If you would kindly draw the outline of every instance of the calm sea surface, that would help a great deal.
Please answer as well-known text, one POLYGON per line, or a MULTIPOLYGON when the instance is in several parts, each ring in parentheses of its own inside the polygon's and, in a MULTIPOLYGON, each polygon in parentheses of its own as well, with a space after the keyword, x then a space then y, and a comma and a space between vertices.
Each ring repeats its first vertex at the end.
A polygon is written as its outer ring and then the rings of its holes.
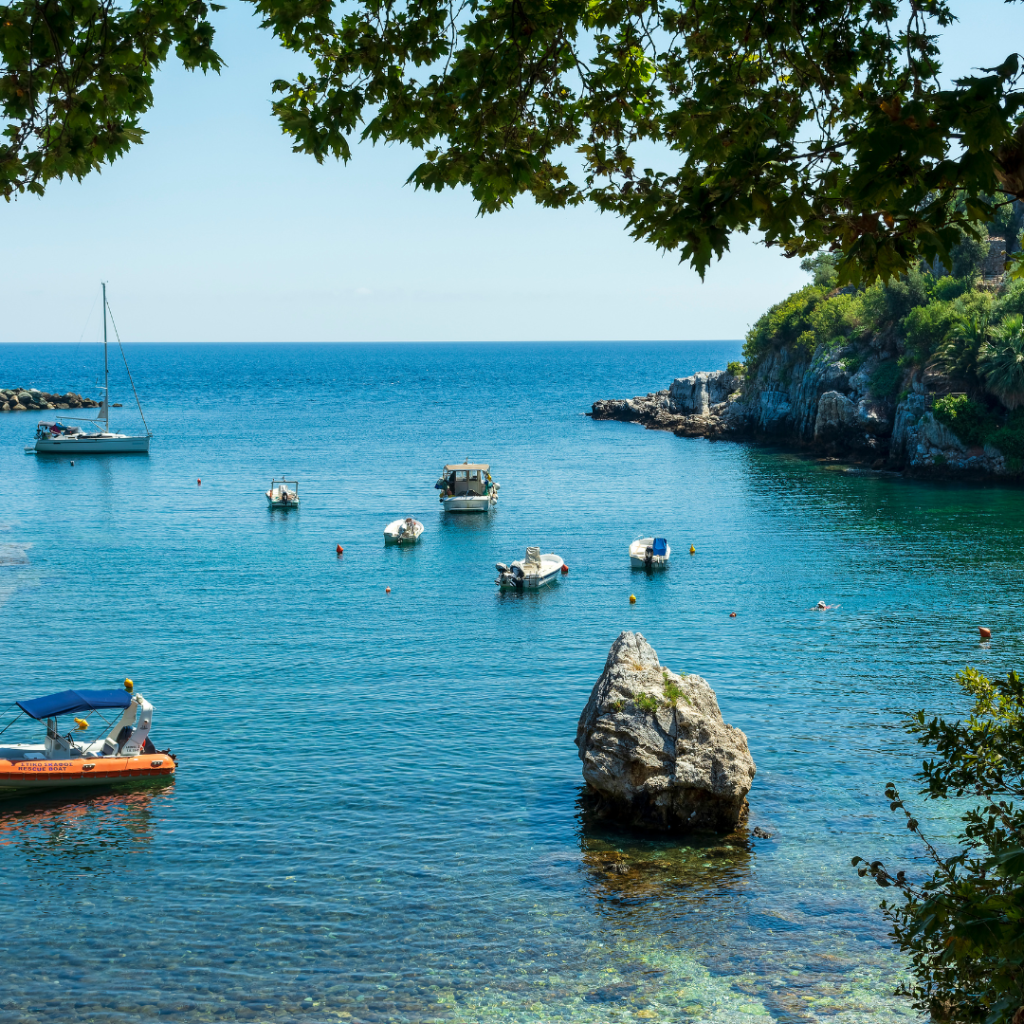
MULTIPOLYGON (((154 740, 181 756, 177 780, 162 789, 28 800, 0 804, 0 1022, 579 1022, 916 1021, 891 991, 902 969, 875 908, 879 894, 848 867, 851 854, 887 855, 913 868, 915 852, 881 795, 890 778, 907 787, 919 757, 895 723, 905 709, 958 713, 964 706, 952 673, 969 662, 996 672, 1021 663, 1022 491, 932 485, 846 474, 824 464, 749 446, 691 440, 583 417, 593 399, 634 395, 736 357, 739 345, 152 345, 127 350, 154 437, 150 456, 26 456, 38 414, 0 415, 0 462, 6 499, 0 518, 0 697, 4 703, 74 686, 116 686, 127 675, 155 706, 154 740), (726 720, 746 731, 757 768, 749 819, 776 837, 684 842, 643 838, 600 826, 583 809, 575 724, 615 636, 639 629, 673 670, 700 672, 716 690, 726 720), (491 517, 443 517, 433 485, 443 462, 486 459, 503 489, 491 517), (561 554, 572 571, 540 594, 497 594, 493 563, 521 557, 527 543, 561 554), (669 537, 673 565, 653 578, 629 570, 627 543, 651 532, 669 537), (301 511, 270 513, 262 493, 281 472, 300 479, 301 511), (410 513, 427 527, 416 549, 383 548, 382 526, 410 513), (821 598, 841 607, 824 615, 808 610, 821 598), (993 628, 991 646, 978 646, 977 625, 993 628), (607 870, 624 856, 628 874, 607 870)), ((97 394, 98 346, 2 346, 0 382, 97 394)), ((113 382, 118 427, 138 424, 122 369, 113 382)), ((940 837, 952 827, 922 808, 940 837)))

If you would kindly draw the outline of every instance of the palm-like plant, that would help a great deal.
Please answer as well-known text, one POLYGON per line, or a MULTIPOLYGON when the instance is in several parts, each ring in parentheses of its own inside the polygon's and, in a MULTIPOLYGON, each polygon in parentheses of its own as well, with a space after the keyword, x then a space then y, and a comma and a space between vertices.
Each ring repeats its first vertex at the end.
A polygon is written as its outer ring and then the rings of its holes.
POLYGON ((958 319, 951 328, 947 339, 936 351, 937 363, 950 377, 974 383, 978 382, 979 359, 982 351, 988 344, 991 330, 988 317, 982 314, 972 313, 958 319))
POLYGON ((994 394, 1011 410, 1024 404, 1024 316, 1016 314, 1006 318, 991 342, 984 345, 980 354, 980 368, 987 387, 994 394))

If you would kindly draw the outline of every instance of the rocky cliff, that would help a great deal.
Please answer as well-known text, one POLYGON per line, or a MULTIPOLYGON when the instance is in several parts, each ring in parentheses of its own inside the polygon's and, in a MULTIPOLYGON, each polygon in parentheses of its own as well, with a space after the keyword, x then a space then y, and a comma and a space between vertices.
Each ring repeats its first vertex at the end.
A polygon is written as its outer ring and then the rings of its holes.
POLYGON ((910 374, 907 391, 898 398, 874 394, 871 383, 885 359, 873 352, 852 373, 848 351, 842 349, 832 355, 796 356, 784 347, 762 359, 751 377, 745 379, 725 371, 705 372, 674 380, 668 389, 629 399, 598 401, 592 406, 592 418, 637 422, 651 429, 669 430, 682 437, 765 441, 783 444, 915 476, 1019 476, 1021 469, 993 445, 971 446, 960 440, 949 427, 936 419, 930 408, 935 397, 920 371, 910 374))

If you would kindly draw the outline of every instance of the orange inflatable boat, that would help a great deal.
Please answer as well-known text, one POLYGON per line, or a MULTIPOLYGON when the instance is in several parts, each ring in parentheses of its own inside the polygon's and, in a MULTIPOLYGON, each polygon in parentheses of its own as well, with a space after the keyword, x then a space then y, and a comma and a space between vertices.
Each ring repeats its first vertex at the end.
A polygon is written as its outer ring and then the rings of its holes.
POLYGON ((20 713, 0 731, 0 796, 70 787, 108 785, 137 780, 173 776, 177 765, 169 750, 157 751, 150 738, 153 706, 140 695, 131 693, 132 681, 126 680, 126 690, 68 690, 44 697, 15 702, 20 713), (37 721, 46 721, 46 738, 43 744, 5 743, 3 735, 23 714, 37 721), (103 711, 122 710, 105 735, 89 742, 83 734, 89 732, 89 721, 83 715, 95 715, 106 720, 103 711), (58 727, 59 717, 74 716, 74 729, 62 736, 58 727))

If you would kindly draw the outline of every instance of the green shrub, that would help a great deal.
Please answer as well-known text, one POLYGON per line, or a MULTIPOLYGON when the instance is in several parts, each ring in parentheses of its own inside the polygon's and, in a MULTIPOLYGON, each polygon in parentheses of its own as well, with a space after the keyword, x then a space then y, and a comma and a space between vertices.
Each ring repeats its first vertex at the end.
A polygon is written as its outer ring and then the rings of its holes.
POLYGON ((988 437, 997 430, 997 424, 992 414, 986 406, 971 399, 964 395, 947 395, 937 400, 933 407, 933 414, 937 420, 947 425, 960 440, 969 445, 983 445, 988 437))
POLYGON ((904 814, 906 828, 921 842, 923 859, 931 862, 930 873, 915 881, 902 870, 890 874, 883 862, 852 858, 860 876, 871 875, 880 887, 897 889, 900 897, 883 900, 881 910, 901 951, 909 955, 914 984, 900 986, 899 992, 913 997, 914 1006, 935 1021, 1007 1024, 1021 1019, 1024 1006, 1024 810, 1024 685, 1016 672, 991 680, 970 667, 956 675, 962 689, 974 702, 967 718, 951 722, 917 712, 906 721, 905 730, 929 753, 917 775, 922 794, 933 800, 957 799, 962 825, 958 851, 946 857, 928 840, 892 782, 885 787, 891 811, 904 814))
POLYGON ((935 351, 947 340, 950 330, 959 317, 951 301, 933 300, 929 305, 916 307, 904 319, 901 325, 907 344, 907 354, 915 364, 924 364, 935 351))
POLYGON ((972 310, 964 315, 958 315, 951 327, 947 339, 938 349, 936 353, 938 364, 954 379, 976 383, 980 383, 979 368, 979 361, 991 335, 991 326, 987 317, 972 310))
POLYGON ((822 252, 801 260, 800 265, 801 269, 811 274, 815 285, 831 288, 835 286, 838 274, 837 265, 839 254, 828 252, 822 252))
POLYGON ((1000 321, 1013 314, 1019 314, 1024 315, 1024 280, 1014 280, 1009 283, 1002 295, 997 298, 993 304, 992 316, 994 320, 1000 321))
POLYGON ((732 361, 727 364, 726 372, 735 377, 742 377, 744 373, 745 369, 744 363, 740 361, 732 361))
POLYGON ((644 693, 640 693, 634 698, 634 702, 637 708, 645 712, 652 712, 657 710, 659 706, 659 701, 652 695, 644 693))
POLYGON ((895 393, 903 375, 902 370, 896 360, 886 360, 880 364, 870 376, 870 389, 877 398, 889 398, 895 393))
POLYGON ((840 347, 851 337, 859 334, 861 326, 862 300, 861 295, 842 294, 822 300, 808 315, 808 320, 815 335, 815 344, 820 344, 830 349, 840 347))
POLYGON ((953 277, 974 279, 980 274, 982 263, 989 253, 989 247, 987 225, 980 221, 973 224, 977 238, 970 234, 965 234, 961 242, 951 250, 952 264, 951 269, 953 277))
POLYGON ((863 364, 866 358, 866 354, 856 353, 851 355, 844 357, 839 361, 844 371, 851 376, 857 372, 863 364))
POLYGON ((933 300, 944 301, 951 301, 961 296, 971 288, 972 284, 969 278, 948 276, 937 277, 932 286, 931 292, 933 300))
POLYGON ((767 351, 785 346, 795 346, 798 340, 805 345, 809 333, 811 342, 815 337, 808 317, 826 295, 826 289, 820 286, 809 285, 772 307, 759 318, 747 334, 743 350, 743 358, 746 365, 752 368, 767 351))
POLYGON ((993 340, 983 347, 979 355, 979 365, 989 391, 995 395, 1011 410, 1024 404, 1024 317, 1020 314, 1010 314, 996 331, 993 340))

